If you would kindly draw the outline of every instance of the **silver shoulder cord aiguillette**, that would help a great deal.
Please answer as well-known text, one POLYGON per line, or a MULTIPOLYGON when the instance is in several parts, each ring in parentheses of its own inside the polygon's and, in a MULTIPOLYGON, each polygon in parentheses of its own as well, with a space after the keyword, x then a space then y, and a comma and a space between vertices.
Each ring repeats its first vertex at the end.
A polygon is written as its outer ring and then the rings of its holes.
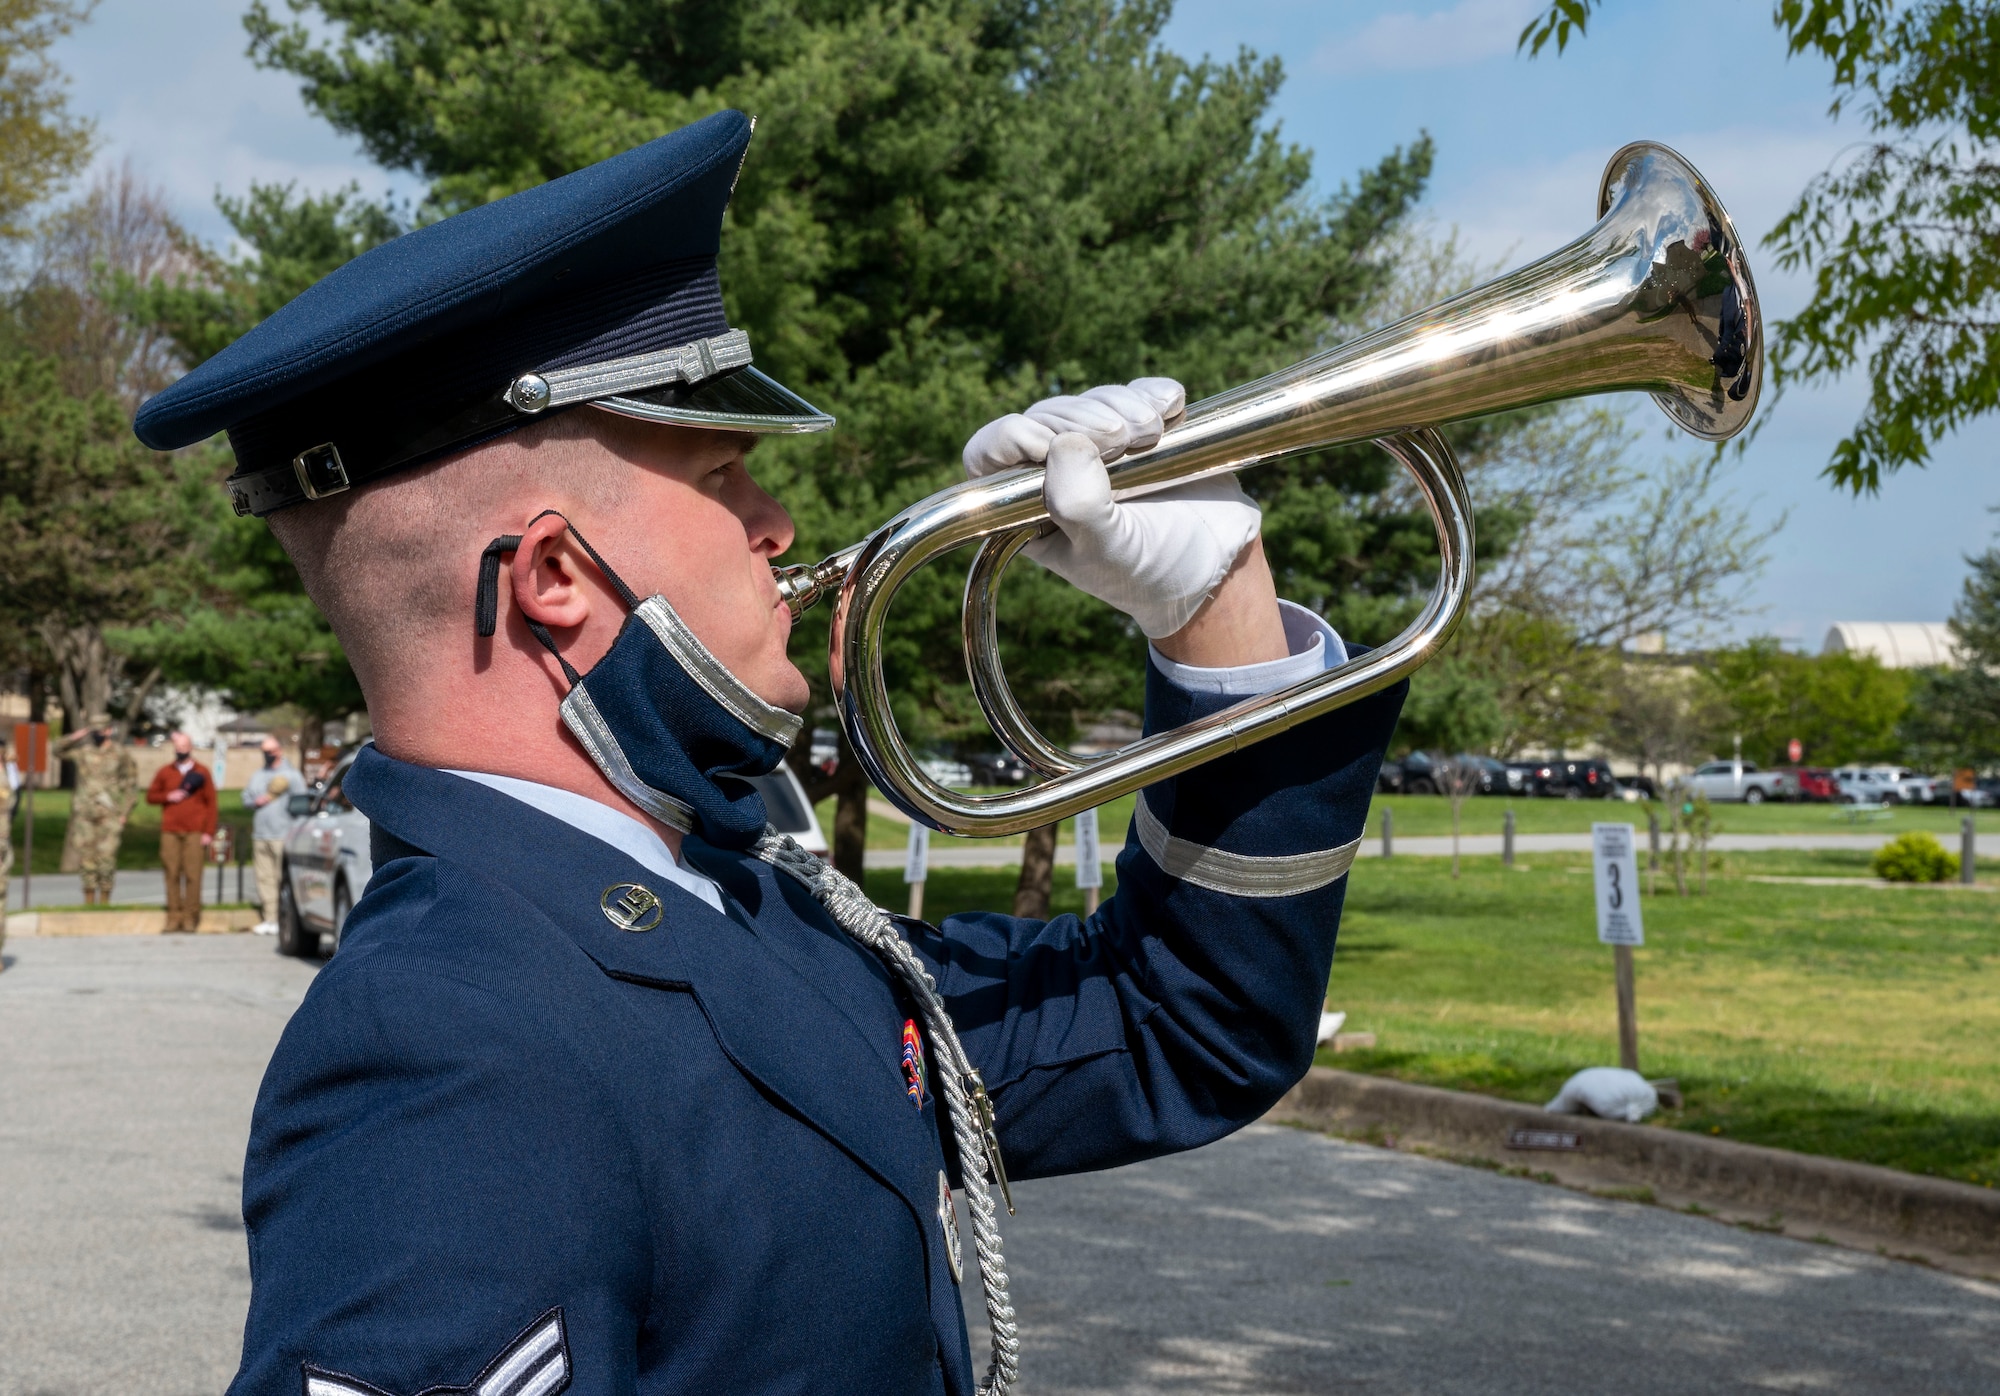
POLYGON ((991 1335, 991 1362, 978 1396, 1005 1396, 1019 1376, 1019 1336, 990 1183, 998 1183, 1011 1216, 1014 1210, 994 1127, 992 1106, 979 1073, 970 1062, 945 1009, 932 976, 889 919, 850 879, 768 826, 752 854, 804 885, 843 931, 880 958, 915 1000, 942 1066, 940 1084, 958 1152, 991 1335), (986 1162, 988 1177, 978 1177, 971 1160, 986 1162))

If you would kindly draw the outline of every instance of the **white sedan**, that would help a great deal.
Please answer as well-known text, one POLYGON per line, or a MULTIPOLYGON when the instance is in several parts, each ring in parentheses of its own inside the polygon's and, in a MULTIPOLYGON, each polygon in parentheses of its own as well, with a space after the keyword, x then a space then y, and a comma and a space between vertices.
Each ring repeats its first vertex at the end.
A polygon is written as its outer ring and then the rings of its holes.
MULTIPOLYGON (((286 836, 277 917, 279 951, 287 955, 312 956, 337 952, 347 916, 365 891, 372 872, 369 820, 346 799, 341 788, 354 756, 345 757, 316 792, 292 796, 291 812, 298 818, 286 836)), ((824 859, 830 849, 802 785, 788 767, 781 766, 773 774, 751 780, 761 790, 772 825, 824 859)))

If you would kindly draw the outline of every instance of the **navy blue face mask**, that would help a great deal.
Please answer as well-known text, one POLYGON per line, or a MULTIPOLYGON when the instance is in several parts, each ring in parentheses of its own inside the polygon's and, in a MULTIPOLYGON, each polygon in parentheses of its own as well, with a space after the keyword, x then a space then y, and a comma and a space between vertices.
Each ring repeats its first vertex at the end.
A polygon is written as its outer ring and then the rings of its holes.
MULTIPOLYGON (((546 626, 529 619, 531 633, 556 657, 572 687, 561 705, 562 720, 604 776, 629 800, 660 821, 723 848, 746 849, 763 833, 768 819, 760 793, 744 777, 774 771, 800 730, 801 717, 763 702, 713 656, 660 594, 641 601, 565 518, 567 529, 618 593, 630 612, 613 646, 582 676, 563 658, 546 626)), ((497 537, 482 553, 476 604, 476 633, 491 638, 497 627, 500 556, 519 549, 520 535, 497 537)))

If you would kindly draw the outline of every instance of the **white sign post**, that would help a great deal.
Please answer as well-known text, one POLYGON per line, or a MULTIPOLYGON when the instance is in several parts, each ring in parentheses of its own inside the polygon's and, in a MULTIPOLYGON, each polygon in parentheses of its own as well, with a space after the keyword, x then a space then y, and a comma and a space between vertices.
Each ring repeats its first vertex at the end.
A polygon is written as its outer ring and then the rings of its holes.
POLYGON ((1094 808, 1080 812, 1075 818, 1076 886, 1084 891, 1085 915, 1093 914, 1098 907, 1103 879, 1099 841, 1098 812, 1094 808))
POLYGON ((1595 895, 1599 941, 1613 946, 1619 1027, 1620 1063, 1627 1070, 1638 1071, 1634 970, 1631 947, 1644 945, 1637 867, 1635 830, 1631 824, 1597 823, 1592 824, 1595 895))
POLYGON ((904 878, 910 889, 908 916, 915 921, 922 918, 924 886, 927 874, 928 840, 930 829, 920 822, 912 821, 907 845, 904 878))

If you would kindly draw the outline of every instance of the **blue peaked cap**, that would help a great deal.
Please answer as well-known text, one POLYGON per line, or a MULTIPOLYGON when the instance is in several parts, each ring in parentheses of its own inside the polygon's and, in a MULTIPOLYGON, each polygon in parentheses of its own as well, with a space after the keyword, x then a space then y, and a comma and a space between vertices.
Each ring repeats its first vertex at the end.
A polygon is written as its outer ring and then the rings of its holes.
POLYGON ((227 482, 239 513, 259 515, 342 491, 585 403, 648 420, 757 432, 824 430, 832 420, 754 367, 747 335, 726 323, 717 268, 721 224, 753 126, 741 112, 724 111, 598 164, 398 237, 340 267, 238 340, 141 406, 136 435, 154 449, 175 449, 227 430, 239 465, 227 482))

